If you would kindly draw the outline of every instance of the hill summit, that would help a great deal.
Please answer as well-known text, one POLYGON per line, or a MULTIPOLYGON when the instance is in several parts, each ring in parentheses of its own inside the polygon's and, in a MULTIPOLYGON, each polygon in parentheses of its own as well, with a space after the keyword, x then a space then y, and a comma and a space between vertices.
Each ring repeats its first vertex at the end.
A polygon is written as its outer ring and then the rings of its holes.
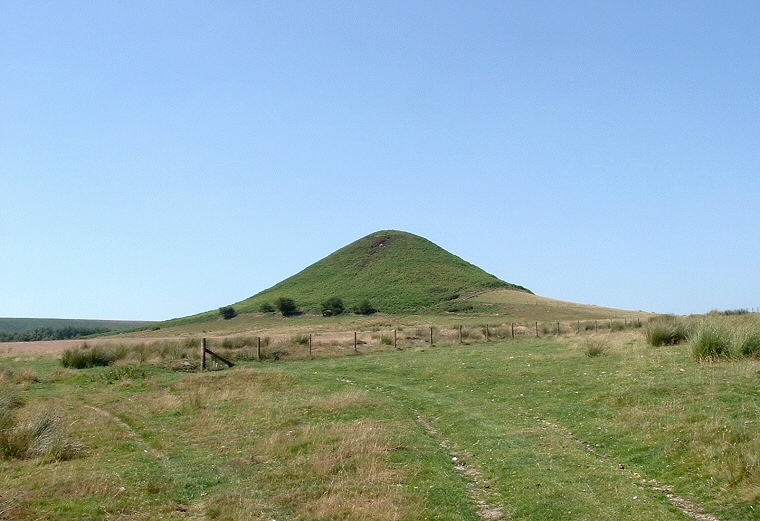
POLYGON ((264 304, 272 304, 280 296, 294 299, 298 307, 307 312, 319 312, 322 303, 332 297, 340 297, 348 310, 363 300, 368 300, 378 311, 394 314, 444 310, 444 306, 450 301, 488 289, 503 288, 532 293, 525 288, 504 281, 450 253, 425 238, 403 231, 387 230, 373 233, 348 245, 270 288, 233 305, 239 313, 258 312, 264 304))

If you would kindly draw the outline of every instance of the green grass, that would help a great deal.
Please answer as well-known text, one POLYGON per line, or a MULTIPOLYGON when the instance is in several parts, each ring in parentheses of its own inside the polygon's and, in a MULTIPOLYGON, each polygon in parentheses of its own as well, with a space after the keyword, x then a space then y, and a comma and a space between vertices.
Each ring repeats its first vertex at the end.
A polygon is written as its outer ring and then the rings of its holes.
MULTIPOLYGON (((504 518, 545 520, 630 519, 685 520, 686 516, 668 499, 668 493, 686 500, 723 520, 754 520, 760 505, 760 361, 749 358, 700 365, 691 358, 691 345, 651 347, 640 330, 485 342, 479 338, 472 345, 418 343, 373 354, 274 362, 243 362, 228 370, 194 373, 174 372, 158 355, 147 352, 141 362, 136 350, 113 366, 74 371, 60 367, 55 359, 0 358, 8 407, 17 418, 32 418, 41 410, 54 408, 70 439, 84 448, 77 457, 55 462, 37 456, 0 460, 0 518, 9 519, 346 519, 482 519, 478 511, 501 512, 504 518), (16 379, 16 375, 33 370, 38 379, 16 379)), ((198 351, 187 338, 166 352, 198 351)), ((378 345, 386 331, 375 331, 378 345)), ((417 337, 414 326, 402 332, 417 337)))
POLYGON ((715 320, 703 320, 694 326, 689 338, 693 357, 697 362, 708 361, 716 361, 730 358, 735 354, 734 339, 734 334, 732 330, 722 322, 715 320))

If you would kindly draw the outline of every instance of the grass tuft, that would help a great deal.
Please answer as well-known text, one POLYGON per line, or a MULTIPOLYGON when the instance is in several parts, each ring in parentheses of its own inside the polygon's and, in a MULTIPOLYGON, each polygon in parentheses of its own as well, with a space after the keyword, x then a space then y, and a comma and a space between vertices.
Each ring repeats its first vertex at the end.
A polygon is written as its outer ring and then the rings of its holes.
POLYGON ((37 383, 40 381, 39 376, 37 372, 34 368, 23 368, 14 374, 13 379, 14 383, 24 384, 28 384, 37 383))
POLYGON ((107 350, 99 346, 89 348, 86 343, 81 346, 65 350, 61 359, 61 363, 63 367, 78 369, 82 369, 103 366, 107 366, 118 360, 126 357, 127 353, 127 349, 122 346, 107 350))
POLYGON ((739 345, 739 351, 740 355, 746 358, 753 358, 757 359, 760 358, 760 329, 752 329, 745 332, 741 337, 738 343, 739 345))
POLYGON ((14 397, 8 398, 4 395, 0 404, 0 459, 28 459, 40 457, 48 461, 65 461, 71 459, 81 453, 83 449, 82 445, 72 440, 62 428, 60 419, 53 413, 49 411, 40 413, 26 420, 20 420, 14 412, 21 405, 14 397))
POLYGON ((585 355, 589 358, 593 358, 601 356, 606 354, 608 350, 608 346, 607 342, 600 340, 588 339, 585 344, 585 355))
POLYGON ((307 345, 309 341, 309 335, 305 334, 298 334, 291 337, 291 343, 297 345, 307 345))
POLYGON ((685 323, 676 319, 662 320, 655 321, 647 325, 645 332, 647 343, 652 346, 657 347, 665 345, 676 345, 686 341, 688 336, 688 330, 685 323))
POLYGON ((731 358, 733 350, 733 336, 731 331, 727 328, 712 321, 702 321, 696 325, 690 339, 693 359, 698 362, 709 361, 714 361, 731 358))

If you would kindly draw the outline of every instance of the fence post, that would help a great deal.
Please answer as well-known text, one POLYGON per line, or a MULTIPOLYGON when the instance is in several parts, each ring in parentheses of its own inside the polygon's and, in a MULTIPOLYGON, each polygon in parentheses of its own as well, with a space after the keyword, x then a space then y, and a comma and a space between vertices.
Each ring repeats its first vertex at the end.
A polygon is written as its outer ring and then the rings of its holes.
POLYGON ((257 360, 260 361, 261 361, 261 340, 260 336, 258 337, 257 338, 257 360))
POLYGON ((486 342, 488 342, 490 341, 489 326, 487 323, 485 328, 486 332, 486 342))
POLYGON ((595 332, 598 332, 598 320, 595 320, 595 332))
POLYGON ((539 335, 538 323, 536 320, 535 325, 535 336, 538 337, 539 335))
POLYGON ((201 345, 201 369, 202 371, 206 370, 206 338, 202 338, 201 345))
POLYGON ((433 328, 431 325, 430 330, 430 345, 432 346, 434 342, 433 335, 433 328))
POLYGON ((394 329, 394 349, 397 349, 397 329, 394 329))
POLYGON ((310 332, 309 337, 309 356, 312 357, 312 335, 310 332))
POLYGON ((515 337, 515 333, 514 322, 512 322, 511 325, 511 336, 513 340, 515 337))
POLYGON ((577 324, 577 334, 580 334, 580 322, 578 319, 577 324))
POLYGON ((560 323, 558 320, 557 325, 557 336, 560 336, 560 323))
POLYGON ((461 344, 463 341, 463 327, 460 323, 459 328, 459 343, 461 344))

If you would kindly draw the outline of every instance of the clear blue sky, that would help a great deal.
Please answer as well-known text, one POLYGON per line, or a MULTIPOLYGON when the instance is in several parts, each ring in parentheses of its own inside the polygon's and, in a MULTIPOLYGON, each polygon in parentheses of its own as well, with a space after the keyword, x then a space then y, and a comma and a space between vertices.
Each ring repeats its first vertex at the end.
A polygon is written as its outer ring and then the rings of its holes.
POLYGON ((629 309, 683 314, 760 306, 760 2, 527 1, 523 2, 287 2, 0 1, 0 316, 163 320, 217 308, 260 292, 360 237, 381 229, 400 229, 421 235, 499 277, 551 298, 629 309))

